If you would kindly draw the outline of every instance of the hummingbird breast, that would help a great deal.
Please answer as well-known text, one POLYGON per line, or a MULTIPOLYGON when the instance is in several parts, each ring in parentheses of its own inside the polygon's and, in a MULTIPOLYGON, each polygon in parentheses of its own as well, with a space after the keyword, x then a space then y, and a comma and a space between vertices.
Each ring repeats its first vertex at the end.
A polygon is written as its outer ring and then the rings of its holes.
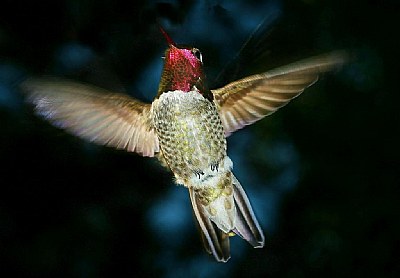
POLYGON ((210 183, 205 181, 210 180, 222 173, 229 171, 232 165, 230 160, 226 155, 226 140, 224 134, 223 127, 219 115, 214 103, 203 97, 199 92, 193 91, 188 92, 178 91, 172 91, 161 94, 159 98, 154 101, 152 107, 152 115, 153 123, 159 139, 161 151, 166 163, 174 174, 178 184, 183 184, 188 187, 195 187, 199 188, 210 183))

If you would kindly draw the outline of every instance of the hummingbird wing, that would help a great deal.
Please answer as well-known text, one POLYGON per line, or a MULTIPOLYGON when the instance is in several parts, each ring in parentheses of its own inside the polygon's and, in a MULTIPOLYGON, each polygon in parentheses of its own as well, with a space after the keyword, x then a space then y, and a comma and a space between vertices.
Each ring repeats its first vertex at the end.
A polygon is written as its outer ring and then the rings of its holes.
POLYGON ((235 131, 253 123, 271 114, 300 94, 308 87, 316 82, 320 73, 327 72, 344 63, 346 59, 345 53, 341 52, 333 52, 328 54, 313 57, 303 60, 259 74, 249 76, 231 83, 221 88, 212 91, 214 97, 214 101, 219 111, 224 128, 226 137, 235 131))
POLYGON ((115 93, 92 86, 85 85, 69 81, 64 81, 52 79, 28 79, 21 84, 21 88, 28 95, 28 101, 33 104, 37 113, 44 118, 48 120, 56 126, 62 128, 75 135, 98 144, 110 146, 120 149, 124 149, 130 152, 135 152, 144 156, 153 157, 159 150, 159 141, 151 124, 150 115, 150 111, 151 105, 143 103, 124 94, 115 93))

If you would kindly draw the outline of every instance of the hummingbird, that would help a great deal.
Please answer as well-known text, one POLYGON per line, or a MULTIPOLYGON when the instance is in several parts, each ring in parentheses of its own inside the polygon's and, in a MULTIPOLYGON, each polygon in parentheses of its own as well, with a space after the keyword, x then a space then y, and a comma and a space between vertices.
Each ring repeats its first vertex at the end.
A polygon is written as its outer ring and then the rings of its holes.
POLYGON ((54 125, 88 141, 136 153, 145 157, 157 157, 161 164, 172 170, 176 183, 183 186, 188 190, 194 214, 201 232, 205 249, 219 262, 227 262, 230 257, 230 237, 236 235, 247 241, 255 248, 263 248, 265 241, 264 234, 242 185, 232 172, 233 164, 227 153, 227 143, 226 138, 234 132, 275 112, 317 81, 319 74, 333 70, 345 62, 345 55, 341 52, 333 52, 306 59, 268 71, 243 78, 216 89, 209 89, 204 71, 202 54, 198 48, 176 44, 164 30, 160 28, 168 44, 164 57, 164 63, 157 95, 151 103, 145 103, 126 94, 110 91, 93 86, 72 81, 47 78, 30 78, 21 83, 21 87, 37 114, 54 125))

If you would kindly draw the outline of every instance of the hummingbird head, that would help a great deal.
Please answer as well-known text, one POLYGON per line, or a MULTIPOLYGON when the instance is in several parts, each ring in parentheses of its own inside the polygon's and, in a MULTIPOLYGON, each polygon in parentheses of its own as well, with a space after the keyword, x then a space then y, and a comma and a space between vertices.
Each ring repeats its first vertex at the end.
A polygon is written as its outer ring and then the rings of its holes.
POLYGON ((208 98, 212 95, 206 85, 205 76, 203 69, 202 55, 199 49, 189 46, 177 45, 161 27, 160 29, 167 41, 169 46, 165 53, 163 70, 158 91, 158 95, 169 91, 180 90, 184 92, 196 91, 208 98))

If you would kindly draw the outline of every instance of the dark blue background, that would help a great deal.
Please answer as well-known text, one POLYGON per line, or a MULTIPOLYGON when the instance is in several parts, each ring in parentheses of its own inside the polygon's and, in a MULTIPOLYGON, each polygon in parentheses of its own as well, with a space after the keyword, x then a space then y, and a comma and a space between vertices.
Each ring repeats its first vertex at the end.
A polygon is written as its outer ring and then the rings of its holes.
POLYGON ((19 1, 3 0, 0 7, 0 277, 235 277, 398 277, 400 268, 399 151, 398 29, 400 9, 397 1, 166 1, 127 1, 109 0, 19 1), (166 44, 155 22, 162 24, 176 42, 194 45, 202 50, 211 88, 248 74, 259 72, 312 55, 346 48, 354 59, 340 71, 326 75, 315 85, 279 112, 231 136, 228 140, 228 152, 234 163, 234 171, 248 193, 266 236, 265 249, 253 249, 239 238, 232 238, 232 258, 227 264, 218 264, 203 251, 193 219, 187 191, 173 184, 172 175, 153 160, 91 144, 69 135, 34 116, 31 107, 25 103, 16 85, 27 76, 48 75, 66 77, 125 92, 137 98, 150 101, 156 94, 166 44), (235 56, 248 37, 264 19, 264 30, 254 38, 238 64, 238 71, 230 72, 215 84, 215 77, 235 56))

